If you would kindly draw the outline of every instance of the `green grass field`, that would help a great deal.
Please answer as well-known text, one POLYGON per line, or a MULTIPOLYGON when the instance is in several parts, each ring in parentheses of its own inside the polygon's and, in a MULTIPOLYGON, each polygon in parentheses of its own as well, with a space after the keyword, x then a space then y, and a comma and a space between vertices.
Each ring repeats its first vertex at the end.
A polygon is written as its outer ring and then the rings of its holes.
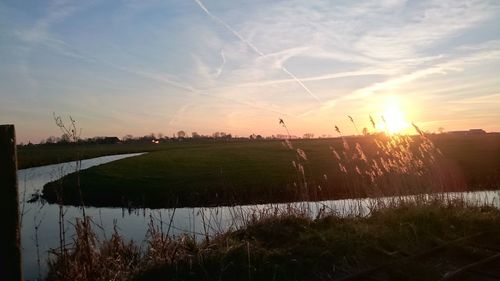
MULTIPOLYGON (((44 187, 44 197, 50 202, 55 202, 60 194, 65 204, 81 204, 80 188, 84 204, 98 206, 136 206, 159 207, 206 206, 275 202, 373 196, 443 191, 457 191, 477 189, 497 189, 500 182, 500 135, 464 136, 435 135, 429 137, 442 153, 439 160, 417 177, 413 169, 403 175, 393 172, 387 172, 373 183, 367 183, 366 176, 351 171, 344 173, 339 170, 337 161, 332 153, 331 147, 340 152, 345 151, 341 139, 300 140, 292 141, 293 147, 303 149, 308 160, 299 158, 296 152, 285 147, 281 141, 182 143, 130 148, 129 151, 153 151, 145 155, 121 160, 96 167, 64 177, 62 181, 50 183, 44 187), (292 165, 292 161, 303 166, 304 174, 292 165), (76 185, 79 177, 80 186, 76 185)), ((343 164, 352 168, 356 165, 362 166, 349 157, 357 142, 361 145, 368 158, 375 158, 382 152, 374 145, 373 138, 347 138, 350 147, 343 164)), ((105 152, 121 150, 120 145, 112 145, 100 151, 105 152)), ((390 156, 383 156, 390 160, 390 156)))
MULTIPOLYGON (((212 205, 242 198, 247 198, 257 202, 265 194, 274 195, 273 191, 279 191, 282 186, 291 182, 292 167, 290 164, 294 154, 283 147, 280 142, 261 142, 255 143, 243 142, 240 143, 191 144, 164 146, 163 150, 91 168, 80 173, 80 182, 85 202, 90 202, 94 205, 123 205, 124 199, 133 201, 137 204, 144 204, 150 206, 175 205, 212 205)), ((77 176, 74 174, 64 179, 64 198, 66 202, 78 202, 79 198, 74 198, 75 192, 73 182, 77 176)), ((46 187, 44 192, 56 189, 60 183, 56 182, 46 187)))
MULTIPOLYGON (((86 159, 109 155, 123 154, 127 153, 144 152, 156 151, 164 149, 164 144, 159 145, 147 144, 136 144, 133 143, 129 144, 79 144, 31 146, 25 146, 18 148, 17 152, 18 156, 18 168, 23 169, 33 167, 66 162, 86 159)), ((168 144, 171 146, 174 144, 168 144)))

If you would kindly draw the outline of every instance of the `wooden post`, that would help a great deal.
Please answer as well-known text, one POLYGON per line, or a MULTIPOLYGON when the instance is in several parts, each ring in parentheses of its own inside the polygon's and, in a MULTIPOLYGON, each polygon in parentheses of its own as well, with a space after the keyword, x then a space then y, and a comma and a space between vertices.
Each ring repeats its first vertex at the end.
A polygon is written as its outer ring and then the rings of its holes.
POLYGON ((3 239, 0 243, 0 280, 5 280, 22 281, 22 271, 20 246, 19 207, 18 182, 17 177, 17 162, 16 147, 15 130, 14 125, 0 125, 0 205, 1 209, 3 239))

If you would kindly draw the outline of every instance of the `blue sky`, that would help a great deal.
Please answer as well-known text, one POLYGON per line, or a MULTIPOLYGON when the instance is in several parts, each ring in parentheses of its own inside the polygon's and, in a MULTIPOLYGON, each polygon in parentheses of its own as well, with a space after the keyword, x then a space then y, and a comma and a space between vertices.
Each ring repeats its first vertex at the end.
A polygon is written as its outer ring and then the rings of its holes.
POLYGON ((283 133, 277 118, 284 118, 293 134, 313 133, 334 135, 333 125, 337 124, 346 133, 355 133, 346 115, 352 115, 360 128, 369 125, 368 115, 378 116, 388 114, 388 107, 395 107, 408 122, 414 121, 429 132, 441 127, 447 130, 483 128, 489 131, 500 131, 500 2, 477 0, 404 1, 400 0, 368 1, 138 1, 16 1, 0 1, 0 123, 15 123, 20 141, 38 141, 52 135, 60 135, 51 115, 74 116, 85 137, 100 135, 143 135, 153 132, 169 135, 179 130, 208 134, 215 131, 224 131, 239 135, 283 133))

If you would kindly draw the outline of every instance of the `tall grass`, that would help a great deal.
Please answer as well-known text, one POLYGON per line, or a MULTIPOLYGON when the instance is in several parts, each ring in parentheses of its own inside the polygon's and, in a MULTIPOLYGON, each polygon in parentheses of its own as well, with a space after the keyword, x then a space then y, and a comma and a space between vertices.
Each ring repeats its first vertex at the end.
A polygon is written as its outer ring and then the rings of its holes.
MULTIPOLYGON (((330 274, 334 278, 391 260, 398 260, 459 238, 485 232, 497 231, 500 220, 500 211, 492 208, 470 205, 462 199, 446 200, 436 197, 428 200, 390 200, 382 204, 366 205, 369 210, 362 215, 353 213, 347 217, 325 208, 314 215, 301 206, 278 209, 262 209, 248 214, 244 224, 235 229, 198 239, 188 233, 177 236, 169 235, 169 227, 158 218, 151 217, 147 237, 141 245, 128 241, 115 230, 111 238, 101 240, 94 234, 91 218, 82 218, 75 223, 76 234, 66 256, 58 256, 59 251, 54 251, 54 258, 49 265, 47 280, 181 280, 283 280, 297 279, 321 280, 330 274)), ((487 239, 492 243, 500 243, 498 233, 487 239)))
MULTIPOLYGON (((417 125, 413 124, 416 135, 382 133, 374 131, 368 136, 345 137, 339 127, 335 125, 334 129, 341 139, 341 145, 332 142, 330 149, 331 156, 330 165, 334 171, 327 174, 333 174, 334 178, 328 177, 325 170, 321 180, 313 180, 312 173, 318 174, 318 171, 310 171, 307 153, 302 149, 293 145, 291 141, 289 130, 284 121, 280 118, 280 124, 285 128, 289 138, 283 141, 283 145, 295 153, 295 160, 291 162, 296 172, 296 178, 293 185, 296 189, 297 199, 308 201, 314 201, 335 198, 381 197, 386 196, 400 196, 412 194, 423 194, 439 192, 466 191, 466 186, 463 177, 448 164, 441 151, 417 125)), ((370 115, 371 124, 376 128, 376 123, 370 115)), ((354 118, 348 116, 352 123, 357 128, 354 118)))

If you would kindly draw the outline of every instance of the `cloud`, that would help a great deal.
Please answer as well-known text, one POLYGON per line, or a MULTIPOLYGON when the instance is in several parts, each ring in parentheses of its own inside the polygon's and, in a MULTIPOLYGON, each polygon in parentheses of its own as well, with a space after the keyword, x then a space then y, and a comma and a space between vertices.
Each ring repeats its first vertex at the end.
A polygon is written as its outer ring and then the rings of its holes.
POLYGON ((485 95, 477 97, 470 97, 453 101, 451 101, 451 103, 462 104, 466 105, 475 104, 500 104, 500 93, 495 93, 493 94, 485 95))
MULTIPOLYGON (((491 42, 488 44, 481 44, 475 47, 470 45, 466 50, 471 50, 472 52, 466 55, 462 54, 460 56, 449 58, 445 61, 437 62, 425 68, 420 68, 411 72, 395 76, 384 81, 378 82, 366 87, 357 90, 348 95, 328 100, 319 110, 327 110, 342 102, 352 100, 373 99, 376 94, 387 94, 397 90, 401 86, 415 81, 421 79, 432 76, 437 75, 445 76, 454 72, 461 72, 466 68, 476 65, 480 65, 485 62, 500 60, 500 50, 495 49, 496 44, 491 42), (485 46, 490 46, 492 49, 486 49, 485 46)), ((299 116, 307 116, 318 111, 318 109, 306 111, 299 116)), ((440 89, 445 93, 450 91, 450 89, 440 89)), ((429 96, 432 93, 424 93, 429 96)), ((456 86, 456 81, 452 83, 456 86)), ((465 48, 456 48, 460 50, 465 48)), ((462 83, 462 87, 466 85, 462 83)))
MULTIPOLYGON (((265 9, 249 8, 243 13, 225 14, 224 18, 232 20, 231 25, 217 17, 201 1, 196 1, 200 8, 214 20, 223 25, 251 50, 259 56, 253 61, 249 60, 238 67, 230 66, 226 68, 224 79, 208 90, 216 92, 233 92, 237 89, 248 88, 248 94, 261 90, 273 92, 275 88, 264 87, 286 87, 290 83, 297 83, 318 97, 317 93, 321 95, 323 102, 315 107, 303 102, 300 116, 307 118, 314 113, 328 111, 340 104, 345 105, 359 99, 397 89, 402 86, 431 77, 445 77, 452 76, 474 60, 487 61, 495 58, 494 54, 481 54, 481 57, 474 58, 469 51, 461 50, 460 46, 452 48, 445 45, 447 41, 454 38, 492 18, 494 12, 489 1, 428 1, 416 3, 389 0, 376 3, 364 1, 346 4, 332 4, 327 1, 320 1, 313 5, 300 1, 277 2, 272 4, 267 3, 265 9), (330 68, 328 65, 343 64, 350 67, 339 67, 339 71, 332 71, 314 75, 296 75, 296 66, 288 64, 291 58, 299 58, 303 60, 322 58, 324 67, 318 59, 317 67, 330 68), (345 95, 336 94, 336 88, 326 88, 322 85, 329 85, 331 80, 352 79, 365 76, 378 76, 380 80, 370 85, 358 88, 345 95), (289 77, 280 77, 275 69, 284 72, 289 77)), ((316 69, 303 69, 304 73, 311 72, 316 69)), ((291 103, 287 101, 282 107, 286 107, 291 103)))
POLYGON ((53 25, 54 25, 62 22, 76 12, 85 8, 87 4, 82 4, 78 2, 62 1, 51 1, 48 6, 48 13, 43 17, 35 22, 35 24, 30 28, 17 30, 15 34, 22 40, 29 43, 42 43, 47 42, 50 44, 59 44, 63 42, 52 37, 50 30, 53 25))
MULTIPOLYGON (((104 66, 143 78, 152 80, 184 91, 188 93, 240 105, 261 111, 266 111, 282 115, 287 115, 286 113, 268 108, 263 104, 258 105, 253 103, 225 96, 221 96, 205 91, 197 89, 195 86, 181 80, 176 76, 156 71, 150 71, 136 67, 127 66, 126 63, 119 63, 109 58, 104 58, 76 47, 52 34, 51 30, 55 25, 60 24, 65 20, 69 19, 73 14, 86 8, 83 4, 79 6, 65 1, 57 1, 52 3, 48 13, 40 19, 36 21, 32 27, 27 29, 17 30, 15 34, 24 42, 30 44, 32 48, 36 48, 38 44, 47 47, 58 54, 94 64, 104 66)), ((220 54, 222 59, 222 63, 218 72, 222 72, 225 62, 225 56, 222 48, 220 54)), ((185 112, 187 107, 182 107, 183 109, 176 114, 177 119, 185 112)), ((148 8, 143 5, 138 6, 134 4, 128 8, 134 8, 143 9, 148 8)), ((197 69, 203 68, 205 66, 200 62, 197 69)), ((205 80, 208 75, 206 75, 200 79, 205 80)))
POLYGON ((433 1, 424 6, 420 9, 416 9, 409 15, 403 18, 389 16, 381 16, 381 20, 386 21, 391 24, 381 25, 369 30, 355 43, 355 48, 362 53, 374 58, 378 58, 383 59, 409 57, 413 55, 417 55, 421 50, 439 42, 442 42, 475 25, 491 17, 490 7, 485 1, 462 1, 444 0, 442 1, 433 1))
POLYGON ((222 48, 220 51, 221 61, 221 63, 219 67, 217 69, 215 74, 215 78, 218 78, 221 74, 223 70, 224 66, 226 62, 226 59, 222 48))
MULTIPOLYGON (((262 57, 266 55, 258 49, 254 44, 247 40, 238 32, 229 25, 224 21, 210 12, 204 5, 200 0, 195 0, 199 7, 208 15, 217 22, 221 24, 241 41, 244 43, 252 50, 258 55, 262 57)), ((295 81, 312 97, 317 101, 320 102, 320 99, 301 81, 291 72, 286 68, 283 65, 280 69, 288 75, 295 81)))

